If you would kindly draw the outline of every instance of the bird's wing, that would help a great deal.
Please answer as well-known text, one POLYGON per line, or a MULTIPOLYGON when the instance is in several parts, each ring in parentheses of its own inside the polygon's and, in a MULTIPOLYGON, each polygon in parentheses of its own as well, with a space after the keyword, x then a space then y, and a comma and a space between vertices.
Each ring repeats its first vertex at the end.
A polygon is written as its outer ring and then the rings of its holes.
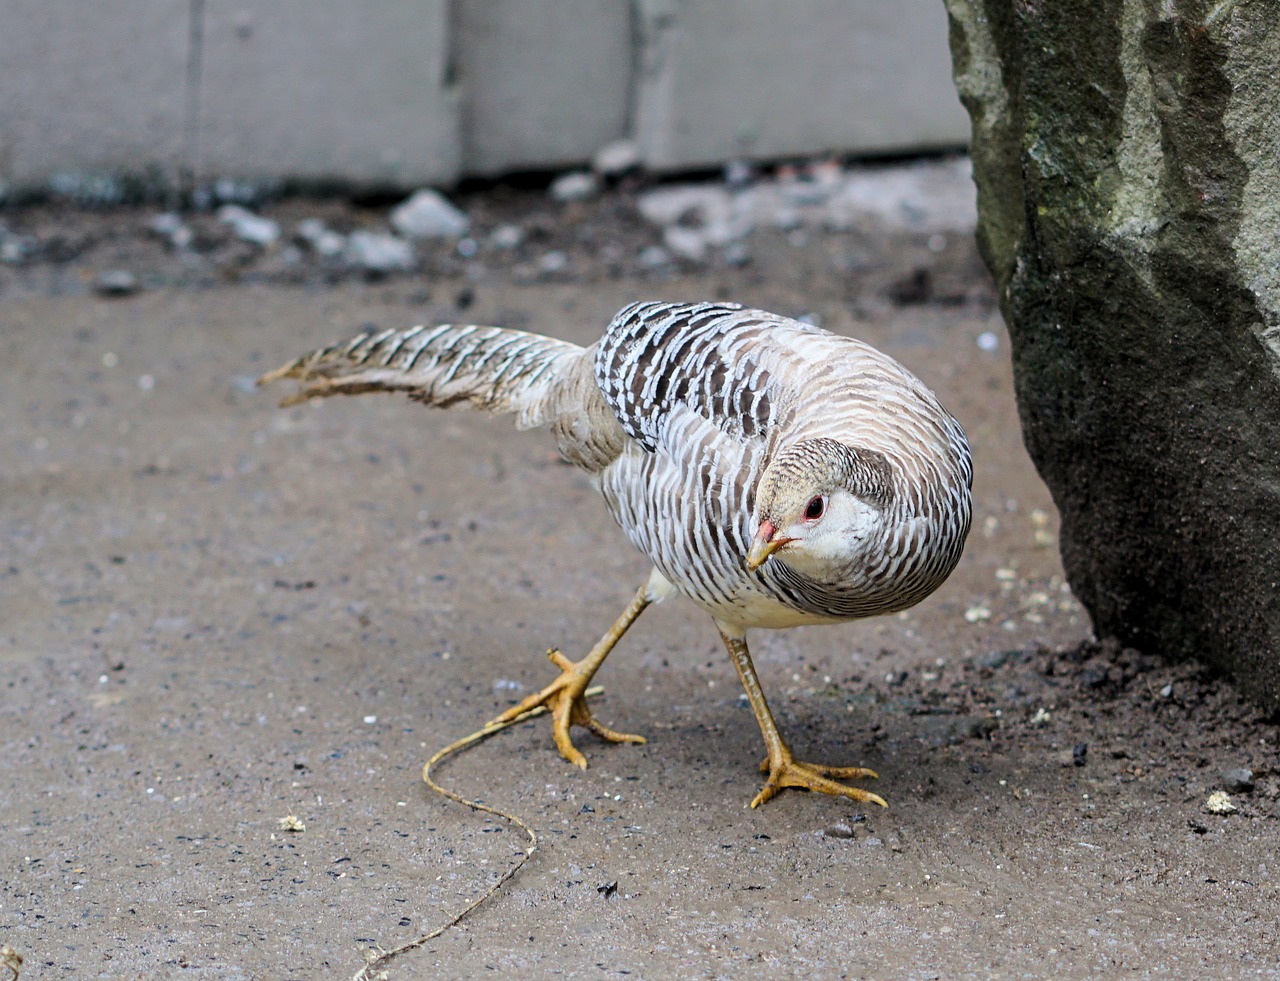
POLYGON ((739 441, 768 440, 771 431, 785 427, 795 387, 786 379, 804 376, 787 339, 821 331, 793 320, 727 303, 681 304, 651 302, 634 304, 621 311, 610 324, 595 353, 595 377, 607 403, 628 435, 651 452, 670 440, 672 424, 691 411, 728 436, 739 441))

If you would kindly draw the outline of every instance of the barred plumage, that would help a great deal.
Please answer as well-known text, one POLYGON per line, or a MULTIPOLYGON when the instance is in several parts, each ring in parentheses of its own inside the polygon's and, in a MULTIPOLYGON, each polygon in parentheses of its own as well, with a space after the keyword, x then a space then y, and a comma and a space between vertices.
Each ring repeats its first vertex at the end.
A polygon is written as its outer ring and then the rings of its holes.
POLYGON ((554 711, 556 742, 567 759, 586 765, 567 735, 570 724, 584 724, 609 739, 631 739, 594 722, 581 694, 612 646, 647 603, 675 592, 685 595, 712 615, 742 677, 769 749, 769 781, 753 805, 790 785, 884 803, 876 796, 827 778, 875 775, 860 768, 819 767, 795 761, 777 732, 747 653, 746 628, 835 622, 902 610, 940 586, 959 558, 970 523, 971 454, 963 430, 923 384, 894 360, 866 344, 773 314, 725 303, 635 303, 616 314, 599 343, 589 348, 501 328, 451 325, 365 335, 296 360, 263 378, 297 377, 305 386, 285 404, 316 395, 400 390, 429 405, 445 406, 464 400, 491 411, 516 413, 520 426, 550 426, 562 456, 594 474, 607 506, 628 537, 653 563, 656 572, 597 648, 577 665, 562 659, 563 677, 511 712, 544 702, 554 711))

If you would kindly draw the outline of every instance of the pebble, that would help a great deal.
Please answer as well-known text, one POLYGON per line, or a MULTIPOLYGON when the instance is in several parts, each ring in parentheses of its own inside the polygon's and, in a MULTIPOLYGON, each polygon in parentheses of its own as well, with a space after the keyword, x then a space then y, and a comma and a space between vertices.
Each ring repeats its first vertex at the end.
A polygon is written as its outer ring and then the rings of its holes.
POLYGON ((667 267, 672 261, 672 256, 667 249, 661 246, 650 246, 641 250, 638 256, 638 262, 642 268, 651 270, 667 267))
POLYGON ((592 168, 598 174, 605 177, 617 177, 638 167, 641 161, 639 147, 634 141, 627 139, 619 139, 606 144, 595 153, 592 160, 592 168))
POLYGON ((227 204, 218 209, 217 216, 219 220, 231 226, 235 235, 242 240, 261 247, 271 244, 279 239, 281 232, 279 224, 273 220, 262 217, 237 204, 227 204))
POLYGON ((841 839, 852 839, 854 836, 854 830, 848 823, 838 822, 826 828, 823 833, 827 837, 841 839))
POLYGON ((594 196, 599 191, 599 181, 594 174, 584 171, 577 171, 564 174, 553 181, 549 189, 550 196, 557 202, 564 203, 586 200, 594 196))
POLYGON ((663 240, 666 248, 671 254, 697 262, 705 258, 708 247, 706 236, 699 229, 688 228, 673 224, 663 229, 663 240))
POLYGON ((979 666, 993 670, 1002 667, 1007 663, 1020 657, 1022 652, 1017 649, 1003 649, 983 653, 976 658, 976 662, 979 666))
POLYGON ((177 212, 163 212, 152 217, 147 225, 148 229, 157 236, 164 239, 174 248, 179 250, 189 248, 194 240, 194 234, 177 212))
POLYGON ((339 233, 328 228, 322 220, 312 217, 299 222, 296 231, 297 236, 319 256, 330 259, 338 257, 345 252, 348 244, 346 238, 339 233))
POLYGON ((1221 775, 1224 788, 1228 791, 1234 793, 1249 793, 1255 788, 1255 774, 1251 769, 1244 767, 1237 767, 1224 770, 1221 775))
POLYGON ((568 269, 570 262, 568 255, 564 252, 559 250, 552 250, 544 254, 538 261, 538 270, 545 274, 556 274, 564 272, 568 269))
POLYGON ((391 211, 390 221, 395 230, 411 238, 437 238, 460 237, 470 229, 470 218, 436 191, 432 189, 420 189, 391 211))
POLYGON ((516 248, 524 242, 525 238, 524 230, 520 226, 513 224, 504 224, 496 227, 490 235, 490 244, 495 248, 507 250, 516 248))
POLYGON ((131 295, 139 290, 140 284, 136 276, 128 270, 116 269, 101 272, 94 280, 93 289, 100 295, 110 297, 121 297, 131 295))
POLYGON ((35 243, 30 237, 13 234, 0 225, 0 262, 8 264, 20 264, 35 252, 35 243))
POLYGON ((345 259, 354 266, 367 272, 380 275, 396 271, 407 271, 415 266, 414 250, 409 242, 390 234, 360 230, 352 233, 346 241, 345 259))
POLYGON ((1236 812, 1238 809, 1231 800, 1228 794, 1222 791, 1216 791, 1209 796, 1205 802, 1205 808, 1210 812, 1216 814, 1224 815, 1236 812))

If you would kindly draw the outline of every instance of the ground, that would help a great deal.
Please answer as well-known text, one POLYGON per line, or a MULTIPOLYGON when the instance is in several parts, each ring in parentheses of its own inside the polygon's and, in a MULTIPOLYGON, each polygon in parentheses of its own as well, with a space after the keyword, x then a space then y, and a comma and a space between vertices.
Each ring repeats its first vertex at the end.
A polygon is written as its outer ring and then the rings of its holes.
MULTIPOLYGON (((547 436, 464 411, 434 414, 399 399, 336 400, 282 411, 251 381, 264 369, 365 326, 462 319, 507 324, 590 343, 615 310, 636 298, 733 298, 865 338, 915 369, 968 428, 976 453, 976 520, 961 567, 938 593, 906 614, 844 626, 758 633, 754 646, 764 688, 801 757, 873 767, 887 810, 791 790, 753 811, 763 746, 708 617, 678 601, 647 611, 599 675, 601 720, 650 737, 645 746, 607 746, 578 730, 591 767, 579 772, 556 755, 545 719, 523 723, 439 767, 442 783, 519 815, 539 832, 542 846, 504 889, 453 930, 384 966, 392 978, 547 976, 903 978, 1280 978, 1277 730, 1201 667, 1091 643, 1089 621, 1061 580, 1054 507, 1021 447, 1003 332, 970 238, 866 228, 754 233, 748 257, 646 266, 630 260, 654 240, 620 191, 595 202, 556 205, 537 192, 486 192, 464 202, 478 220, 533 230, 520 255, 465 263, 437 249, 418 272, 373 280, 229 241, 210 219, 194 252, 178 256, 140 232, 155 210, 24 207, 2 217, 31 249, 0 269, 0 352, 9 368, 1 391, 0 662, 3 666, 0 939, 25 958, 20 978, 350 978, 369 946, 395 947, 443 923, 516 861, 525 839, 503 820, 436 797, 419 781, 423 759, 552 677, 546 647, 581 654, 611 621, 647 572, 581 476, 557 460, 547 436), (100 274, 125 267, 142 287, 113 297, 100 274), (1235 812, 1212 814, 1205 801, 1226 789, 1235 812)), ((262 209, 287 224, 310 210, 351 228, 377 215, 340 202, 290 202, 262 209)))

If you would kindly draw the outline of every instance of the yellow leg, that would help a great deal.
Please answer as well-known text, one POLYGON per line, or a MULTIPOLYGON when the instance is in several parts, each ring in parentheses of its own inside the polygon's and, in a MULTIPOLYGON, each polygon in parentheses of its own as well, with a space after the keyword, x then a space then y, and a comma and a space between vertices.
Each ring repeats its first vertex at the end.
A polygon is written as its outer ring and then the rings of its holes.
POLYGON ((569 732, 572 725, 585 727, 602 739, 613 742, 645 743, 644 737, 615 731, 596 721, 587 706, 584 694, 592 678, 622 635, 653 599, 648 583, 636 594, 612 626, 583 659, 574 663, 557 650, 548 650, 548 656, 563 672, 553 683, 504 712, 487 724, 486 728, 505 723, 542 704, 552 716, 553 737, 562 757, 583 769, 587 767, 586 757, 572 744, 569 732))
POLYGON ((861 767, 838 767, 807 763, 796 760, 779 732, 758 680, 744 636, 729 631, 718 623, 722 639, 732 658, 762 733, 768 754, 760 769, 768 774, 766 784, 750 804, 754 808, 767 801, 784 788, 791 787, 845 797, 858 801, 887 806, 886 802, 876 794, 836 782, 836 779, 864 779, 878 777, 874 771, 861 767))

